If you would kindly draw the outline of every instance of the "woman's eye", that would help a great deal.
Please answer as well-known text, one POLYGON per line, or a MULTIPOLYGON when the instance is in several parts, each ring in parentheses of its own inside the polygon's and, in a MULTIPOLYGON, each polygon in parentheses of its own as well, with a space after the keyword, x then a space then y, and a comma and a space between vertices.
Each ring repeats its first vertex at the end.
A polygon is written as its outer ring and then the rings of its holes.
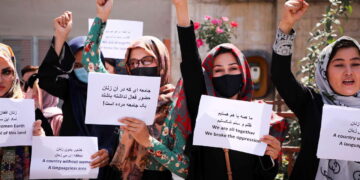
POLYGON ((335 64, 334 67, 344 67, 344 65, 342 64, 335 64))
POLYGON ((220 69, 216 69, 215 72, 216 73, 222 72, 224 71, 220 69))
POLYGON ((238 70, 238 68, 234 67, 229 70, 234 71, 238 70))
POLYGON ((7 76, 10 75, 11 75, 12 71, 10 70, 4 70, 3 69, 2 74, 7 76))
POLYGON ((357 67, 360 66, 360 63, 355 63, 351 65, 357 67))

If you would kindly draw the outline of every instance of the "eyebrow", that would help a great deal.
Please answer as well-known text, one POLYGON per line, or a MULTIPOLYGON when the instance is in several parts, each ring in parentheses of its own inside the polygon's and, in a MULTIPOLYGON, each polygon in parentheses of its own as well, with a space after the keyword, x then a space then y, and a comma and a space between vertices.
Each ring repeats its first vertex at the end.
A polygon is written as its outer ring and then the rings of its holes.
POLYGON ((344 59, 340 58, 335 58, 337 59, 333 59, 332 58, 331 63, 335 61, 344 61, 344 59))
POLYGON ((11 70, 11 67, 8 67, 1 69, 1 71, 7 70, 11 70))
MULTIPOLYGON (((214 67, 222 67, 224 65, 214 65, 214 67)), ((228 66, 235 65, 233 64, 237 65, 237 63, 230 63, 232 64, 228 64, 228 66)))

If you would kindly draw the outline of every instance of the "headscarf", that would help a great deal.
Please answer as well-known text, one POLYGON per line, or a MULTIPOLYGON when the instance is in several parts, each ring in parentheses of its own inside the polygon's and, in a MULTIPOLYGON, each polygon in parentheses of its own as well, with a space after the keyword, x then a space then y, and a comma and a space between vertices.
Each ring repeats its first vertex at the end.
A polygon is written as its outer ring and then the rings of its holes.
MULTIPOLYGON (((17 146, 19 147, 6 147, 0 148, 0 161, 1 165, 0 170, 0 179, 29 179, 30 157, 30 151, 29 147, 17 146)), ((4 44, 0 43, 0 57, 6 61, 8 61, 13 71, 14 71, 15 79, 13 82, 12 86, 8 92, 0 98, 10 98, 19 99, 23 98, 23 94, 21 90, 19 77, 16 70, 16 60, 13 52, 11 48, 4 44)))
POLYGON ((133 49, 137 48, 141 48, 145 50, 148 53, 157 59, 158 63, 158 67, 159 74, 161 78, 161 86, 168 84, 171 81, 170 76, 171 78, 170 69, 171 67, 170 62, 170 58, 169 53, 164 43, 157 38, 152 36, 144 36, 139 39, 131 43, 131 44, 127 49, 125 56, 125 63, 128 73, 130 72, 130 67, 128 66, 128 62, 130 58, 131 52, 133 49))
POLYGON ((348 40, 354 42, 360 50, 360 46, 358 42, 354 39, 350 37, 344 36, 343 36, 323 49, 319 56, 319 59, 317 64, 316 65, 315 78, 317 87, 319 88, 320 92, 321 95, 325 104, 327 104, 343 106, 351 107, 360 108, 360 91, 358 92, 353 96, 342 96, 334 92, 331 87, 328 81, 328 78, 326 74, 328 65, 330 61, 330 56, 332 52, 334 45, 338 42, 342 40, 348 40))
MULTIPOLYGON (((139 39, 131 43, 127 50, 125 57, 125 64, 128 74, 130 74, 130 68, 127 62, 129 61, 132 49, 141 48, 151 55, 155 57, 158 62, 158 71, 161 78, 161 84, 158 102, 158 106, 156 112, 154 125, 148 126, 149 131, 150 135, 158 139, 160 138, 160 133, 157 127, 161 126, 169 113, 170 107, 172 100, 171 98, 173 94, 175 88, 170 84, 170 59, 168 51, 165 45, 158 39, 154 37, 150 36, 144 36, 139 39)), ((111 164, 122 170, 123 175, 123 179, 141 179, 143 170, 145 169, 148 154, 145 148, 138 144, 131 135, 126 132, 121 132, 120 137, 120 143, 117 149, 111 164)))
MULTIPOLYGON (((333 91, 329 83, 326 71, 330 60, 330 56, 336 43, 342 40, 349 40, 355 43, 359 50, 360 48, 359 43, 354 39, 350 37, 343 36, 323 49, 319 56, 316 66, 315 76, 316 84, 319 90, 323 100, 324 104, 328 104, 332 105, 352 107, 356 108, 360 108, 360 91, 353 96, 343 96, 338 94, 333 91)), ((320 159, 320 160, 316 177, 316 180, 326 180, 330 179, 335 180, 349 179, 353 179, 353 177, 360 168, 360 164, 356 162, 350 161, 337 160, 325 159, 320 159), (333 171, 334 167, 338 167, 340 171, 333 171)))
POLYGON ((0 43, 0 57, 6 61, 9 62, 10 66, 14 72, 15 79, 10 89, 9 90, 3 97, 8 98, 13 98, 17 99, 19 98, 23 98, 23 94, 21 90, 20 81, 19 77, 17 73, 16 66, 16 59, 14 54, 11 48, 8 46, 4 44, 0 43))
POLYGON ((250 69, 245 57, 239 49, 232 44, 227 43, 223 43, 213 48, 208 54, 204 60, 202 65, 204 69, 204 75, 207 92, 208 95, 215 96, 218 94, 214 88, 212 81, 213 75, 212 76, 212 71, 214 67, 214 62, 217 55, 218 55, 225 50, 230 52, 235 56, 241 72, 243 75, 243 86, 239 93, 239 97, 238 98, 239 100, 250 101, 252 100, 253 92, 253 83, 251 78, 250 69))
MULTIPOLYGON (((214 61, 217 55, 226 52, 231 52, 236 58, 240 70, 243 75, 243 86, 239 93, 238 100, 248 101, 252 101, 252 98, 254 90, 253 82, 251 78, 251 73, 249 65, 245 57, 241 51, 237 47, 232 44, 228 43, 218 45, 211 50, 203 61, 204 75, 207 92, 207 94, 213 96, 217 96, 217 93, 213 86, 212 80, 213 76, 212 77, 212 72, 214 65, 214 61)), ((280 117, 275 113, 273 111, 271 118, 271 125, 269 134, 273 136, 278 139, 282 143, 285 139, 285 137, 288 131, 288 123, 285 118, 280 117)), ((264 101, 258 101, 258 103, 264 103, 264 101)))

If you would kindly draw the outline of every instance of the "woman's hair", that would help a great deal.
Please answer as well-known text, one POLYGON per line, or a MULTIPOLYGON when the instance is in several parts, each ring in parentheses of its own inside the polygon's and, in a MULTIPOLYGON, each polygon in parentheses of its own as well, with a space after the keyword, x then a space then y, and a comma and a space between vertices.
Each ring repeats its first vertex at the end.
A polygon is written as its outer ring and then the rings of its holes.
POLYGON ((34 72, 38 71, 39 67, 37 66, 28 65, 24 67, 23 69, 22 67, 21 74, 23 77, 24 75, 25 74, 29 72, 34 72))
POLYGON ((102 58, 102 62, 105 67, 105 62, 106 62, 111 65, 111 66, 116 67, 116 59, 108 58, 102 58))
POLYGON ((344 39, 342 40, 341 40, 337 42, 336 42, 330 55, 330 56, 329 60, 331 61, 336 54, 340 49, 351 48, 356 48, 358 51, 360 55, 360 49, 358 47, 353 41, 344 39))

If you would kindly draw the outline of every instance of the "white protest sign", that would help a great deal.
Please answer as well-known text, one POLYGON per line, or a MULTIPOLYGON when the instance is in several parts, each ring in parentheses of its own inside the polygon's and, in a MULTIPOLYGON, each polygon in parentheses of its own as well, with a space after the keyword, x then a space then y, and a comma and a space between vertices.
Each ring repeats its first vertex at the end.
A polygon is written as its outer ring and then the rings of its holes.
POLYGON ((323 110, 321 126, 320 135, 317 153, 317 158, 328 159, 334 159, 352 161, 360 161, 360 109, 354 108, 343 107, 332 105, 324 105, 323 110))
POLYGON ((194 134, 193 144, 196 145, 230 149, 260 156, 263 156, 267 145, 258 140, 264 136, 269 134, 270 122, 272 110, 272 106, 264 103, 259 103, 227 99, 203 95, 201 98, 194 134))
MULTIPOLYGON (((105 30, 101 41, 100 48, 106 58, 124 59, 127 47, 129 47, 130 43, 135 40, 139 38, 143 35, 143 22, 138 21, 134 21, 120 20, 108 19, 105 30)), ((95 19, 89 19, 89 30, 94 20, 95 19)))
POLYGON ((32 135, 33 125, 35 118, 34 101, 31 99, 18 99, 0 98, 0 147, 17 146, 26 146, 31 145, 31 141, 32 135))
POLYGON ((91 156, 98 151, 98 145, 96 137, 43 137, 39 136, 37 137, 33 137, 33 142, 31 159, 30 174, 30 179, 57 179, 80 178, 97 178, 99 170, 98 168, 92 169, 90 167, 91 160, 91 156))
POLYGON ((85 122, 88 124, 111 125, 119 125, 118 119, 125 117, 131 117, 139 119, 143 121, 148 125, 153 124, 157 107, 158 98, 160 86, 160 77, 133 76, 127 75, 117 75, 91 72, 89 74, 88 93, 85 122))

